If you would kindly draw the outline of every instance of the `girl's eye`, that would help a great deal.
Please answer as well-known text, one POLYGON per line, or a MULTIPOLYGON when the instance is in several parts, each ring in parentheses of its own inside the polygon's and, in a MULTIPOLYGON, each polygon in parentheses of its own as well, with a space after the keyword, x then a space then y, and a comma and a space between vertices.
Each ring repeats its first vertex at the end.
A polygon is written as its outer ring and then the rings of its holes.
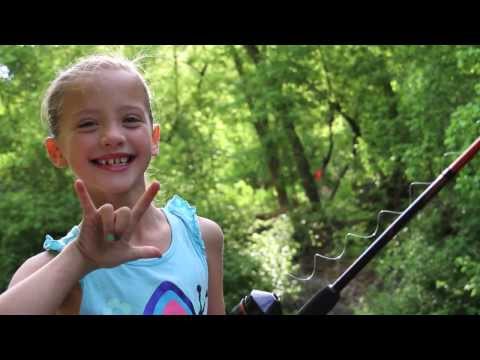
POLYGON ((79 128, 87 128, 95 125, 96 124, 92 121, 84 121, 86 122, 82 122, 79 126, 79 128))
POLYGON ((133 124, 141 122, 142 120, 136 117, 132 116, 129 116, 125 118, 125 122, 129 124, 133 124))
POLYGON ((129 122, 133 122, 140 121, 138 118, 131 116, 130 116, 125 119, 129 122))

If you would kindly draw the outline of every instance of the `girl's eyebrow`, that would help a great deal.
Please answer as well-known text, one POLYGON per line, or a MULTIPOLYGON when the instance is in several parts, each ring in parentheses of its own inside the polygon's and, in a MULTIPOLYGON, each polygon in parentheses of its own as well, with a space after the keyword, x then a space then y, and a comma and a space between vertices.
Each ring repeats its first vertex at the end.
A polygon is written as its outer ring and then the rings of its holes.
POLYGON ((142 108, 142 107, 131 105, 126 105, 119 107, 119 110, 122 111, 134 110, 139 111, 144 111, 142 108))
POLYGON ((73 112, 73 116, 78 117, 78 116, 87 115, 95 115, 100 113, 101 112, 95 109, 83 109, 78 111, 74 113, 73 112))

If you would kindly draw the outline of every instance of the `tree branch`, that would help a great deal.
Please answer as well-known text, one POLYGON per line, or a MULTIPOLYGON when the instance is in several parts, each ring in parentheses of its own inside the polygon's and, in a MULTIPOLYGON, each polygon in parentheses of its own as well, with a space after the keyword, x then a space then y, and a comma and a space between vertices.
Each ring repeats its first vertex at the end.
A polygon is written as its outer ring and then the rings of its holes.
POLYGON ((333 138, 333 132, 332 128, 334 117, 334 112, 333 108, 329 105, 329 111, 327 116, 327 120, 329 128, 329 147, 326 155, 323 160, 322 167, 323 170, 325 171, 326 168, 331 159, 331 157, 333 150, 334 145, 333 138))
POLYGON ((348 163, 342 170, 339 177, 336 182, 334 186, 331 194, 329 199, 330 201, 333 200, 344 176, 345 176, 348 170, 350 165, 348 163))

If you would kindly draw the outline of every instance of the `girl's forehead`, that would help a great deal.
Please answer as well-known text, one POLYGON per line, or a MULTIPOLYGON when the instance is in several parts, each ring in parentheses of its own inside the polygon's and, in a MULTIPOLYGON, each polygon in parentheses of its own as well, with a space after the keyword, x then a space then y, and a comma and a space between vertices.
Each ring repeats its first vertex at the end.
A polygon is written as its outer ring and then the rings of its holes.
POLYGON ((76 79, 68 85, 64 95, 63 103, 64 109, 68 107, 80 107, 88 104, 95 103, 101 105, 107 105, 113 103, 141 103, 145 105, 148 101, 146 92, 142 83, 138 76, 134 73, 124 70, 103 70, 92 73, 89 73, 76 79))
POLYGON ((74 90, 76 89, 85 92, 85 90, 93 91, 97 90, 98 91, 116 89, 120 89, 124 91, 129 90, 143 90, 143 85, 137 74, 131 72, 126 70, 118 69, 104 69, 90 73, 86 73, 83 75, 76 78, 69 87, 74 90))

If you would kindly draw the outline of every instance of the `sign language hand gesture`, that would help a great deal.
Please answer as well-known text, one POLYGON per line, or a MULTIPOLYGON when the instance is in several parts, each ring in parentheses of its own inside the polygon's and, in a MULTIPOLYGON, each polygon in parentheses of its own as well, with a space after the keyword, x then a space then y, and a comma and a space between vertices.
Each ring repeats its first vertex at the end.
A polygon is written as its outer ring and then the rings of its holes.
POLYGON ((79 236, 75 241, 76 246, 85 259, 93 269, 114 267, 125 262, 141 258, 149 258, 162 256, 160 250, 152 246, 133 246, 129 243, 131 236, 143 215, 150 205, 160 187, 158 181, 151 184, 137 202, 132 209, 124 206, 114 211, 112 204, 105 204, 97 209, 93 203, 85 185, 81 179, 75 181, 74 187, 83 210, 83 219, 79 236))

